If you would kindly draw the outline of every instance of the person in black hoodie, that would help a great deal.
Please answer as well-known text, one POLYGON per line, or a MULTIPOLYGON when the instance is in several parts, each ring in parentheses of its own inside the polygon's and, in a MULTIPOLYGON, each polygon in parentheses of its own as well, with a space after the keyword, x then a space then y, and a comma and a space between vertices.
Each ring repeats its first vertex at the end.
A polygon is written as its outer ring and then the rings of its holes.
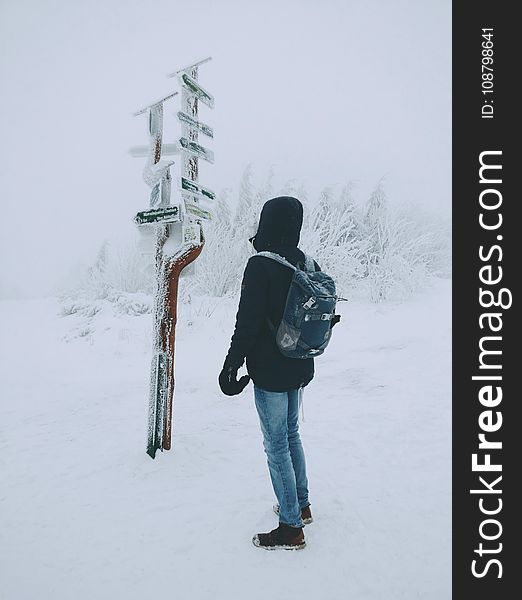
MULTIPOLYGON (((279 517, 279 527, 268 533, 254 535, 253 542, 256 546, 271 549, 278 548, 297 549, 305 547, 303 525, 312 521, 309 501, 305 459, 298 428, 298 410, 301 391, 314 377, 314 362, 312 358, 296 359, 283 356, 277 347, 273 330, 281 321, 293 271, 289 268, 266 257, 253 255, 249 260, 243 276, 240 299, 233 336, 219 379, 220 389, 227 395, 238 395, 252 378, 254 385, 254 396, 259 417, 271 480, 278 503, 274 508, 279 517), (248 374, 237 380, 237 374, 245 359, 248 374)), ((302 268, 306 257, 298 247, 303 218, 303 206, 297 198, 282 196, 267 201, 263 206, 256 235, 250 240, 257 252, 268 251, 278 254, 294 265, 302 268)), ((315 263, 316 271, 320 267, 315 263)))

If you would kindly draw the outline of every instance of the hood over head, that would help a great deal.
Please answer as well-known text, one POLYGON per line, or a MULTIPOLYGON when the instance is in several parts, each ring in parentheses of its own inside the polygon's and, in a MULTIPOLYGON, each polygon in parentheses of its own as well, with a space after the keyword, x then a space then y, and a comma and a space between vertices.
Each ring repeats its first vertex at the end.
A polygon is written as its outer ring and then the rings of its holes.
POLYGON ((251 240, 256 251, 263 251, 278 247, 297 247, 299 241, 303 218, 303 207, 300 201, 296 198, 288 196, 281 196, 268 200, 263 206, 256 235, 251 240))

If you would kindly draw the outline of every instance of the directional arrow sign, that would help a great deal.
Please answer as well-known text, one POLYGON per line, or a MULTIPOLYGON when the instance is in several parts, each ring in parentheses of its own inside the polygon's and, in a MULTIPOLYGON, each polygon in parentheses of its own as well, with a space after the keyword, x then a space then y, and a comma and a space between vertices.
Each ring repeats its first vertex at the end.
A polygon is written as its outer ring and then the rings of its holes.
POLYGON ((202 158, 206 160, 211 163, 214 163, 214 154, 211 150, 207 149, 202 146, 183 137, 179 139, 179 144, 182 150, 194 156, 202 158))
POLYGON ((203 186, 196 182, 190 180, 182 176, 181 181, 182 189, 198 197, 201 197, 208 200, 215 200, 215 193, 209 189, 203 186))
POLYGON ((181 85, 194 95, 205 104, 211 108, 215 107, 214 106, 214 97, 203 88, 199 84, 199 83, 192 78, 186 73, 180 73, 179 78, 181 85))
POLYGON ((134 218, 134 221, 139 225, 155 223, 167 223, 176 222, 180 220, 179 210, 178 206, 170 206, 138 212, 134 218))
MULTIPOLYGON (((151 153, 150 145, 145 146, 143 145, 141 146, 134 146, 130 148, 129 153, 132 157, 139 158, 144 157, 148 157, 151 153)), ((173 143, 162 144, 161 151, 161 156, 179 154, 179 148, 177 144, 173 143)))
POLYGON ((195 128, 211 138, 213 138, 213 129, 205 123, 198 121, 187 114, 181 111, 180 110, 177 114, 179 120, 184 123, 189 125, 195 128))
POLYGON ((210 212, 202 208, 198 205, 190 202, 186 202, 185 206, 188 213, 197 218, 209 220, 213 217, 210 212))

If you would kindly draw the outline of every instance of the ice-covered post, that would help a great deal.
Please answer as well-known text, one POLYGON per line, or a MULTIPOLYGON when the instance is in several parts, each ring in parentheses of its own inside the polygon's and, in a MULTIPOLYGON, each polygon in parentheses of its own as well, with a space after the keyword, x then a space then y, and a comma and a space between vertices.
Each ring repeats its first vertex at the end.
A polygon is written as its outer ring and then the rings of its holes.
MULTIPOLYGON (((156 285, 154 304, 153 354, 151 373, 149 409, 147 451, 154 459, 156 450, 163 446, 165 409, 168 390, 169 349, 164 331, 168 329, 169 324, 164 271, 163 248, 170 233, 169 223, 180 223, 180 205, 171 205, 171 182, 170 169, 172 162, 161 161, 162 150, 164 102, 177 94, 176 92, 136 112, 135 115, 148 113, 149 147, 145 151, 148 158, 143 174, 144 181, 151 187, 149 210, 137 212, 134 221, 143 228, 153 227, 155 235, 155 251, 156 285)), ((142 147, 130 151, 139 156, 144 152, 142 147)))
MULTIPOLYGON (((214 98, 198 84, 198 66, 210 60, 210 57, 176 72, 182 89, 182 110, 176 114, 182 126, 181 135, 176 144, 162 144, 163 102, 176 94, 171 95, 135 114, 149 111, 149 128, 150 142, 148 154, 149 158, 144 171, 144 179, 152 189, 149 210, 140 212, 134 217, 138 225, 155 226, 155 252, 156 284, 154 304, 154 335, 149 404, 147 452, 153 459, 158 449, 171 449, 172 407, 174 388, 174 358, 178 287, 180 273, 198 257, 202 250, 204 239, 201 221, 210 217, 207 202, 214 199, 214 193, 198 183, 198 157, 213 162, 213 152, 198 144, 198 131, 213 138, 213 129, 198 120, 198 99, 213 108, 214 98), (180 166, 175 188, 177 203, 171 203, 171 183, 170 168, 174 163, 161 160, 162 152, 166 154, 181 154, 180 166)), ((136 156, 144 156, 143 148, 139 147, 130 151, 136 156)))

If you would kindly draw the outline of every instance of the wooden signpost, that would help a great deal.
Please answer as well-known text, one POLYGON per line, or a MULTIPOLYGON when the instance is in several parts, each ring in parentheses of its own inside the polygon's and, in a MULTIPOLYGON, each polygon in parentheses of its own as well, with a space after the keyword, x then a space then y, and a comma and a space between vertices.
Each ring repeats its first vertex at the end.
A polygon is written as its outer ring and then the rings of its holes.
POLYGON ((135 223, 142 228, 155 228, 155 272, 156 278, 154 304, 153 352, 150 383, 147 452, 154 459, 158 449, 167 450, 171 449, 172 427, 172 410, 175 382, 174 356, 179 278, 183 270, 199 257, 204 245, 203 221, 212 218, 208 203, 215 199, 215 194, 198 182, 200 157, 213 164, 214 152, 198 144, 198 132, 212 138, 214 133, 212 128, 199 120, 198 101, 212 109, 215 98, 198 83, 198 67, 209 61, 210 57, 182 69, 169 76, 176 76, 181 88, 181 110, 177 112, 177 119, 181 126, 181 135, 175 144, 163 144, 163 107, 165 102, 176 96, 175 92, 136 112, 135 115, 149 113, 149 146, 130 149, 133 156, 147 156, 147 161, 143 174, 144 180, 151 189, 149 209, 138 212, 134 218, 135 223), (161 160, 162 155, 179 155, 179 172, 175 175, 176 185, 172 186, 171 168, 175 162, 161 160))

